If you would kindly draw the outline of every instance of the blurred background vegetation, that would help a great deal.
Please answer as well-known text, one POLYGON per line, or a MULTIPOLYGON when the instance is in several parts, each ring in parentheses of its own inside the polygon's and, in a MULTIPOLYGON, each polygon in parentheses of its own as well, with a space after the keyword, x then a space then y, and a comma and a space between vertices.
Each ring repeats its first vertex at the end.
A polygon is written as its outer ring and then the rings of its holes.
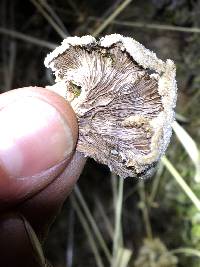
POLYGON ((173 126, 174 132, 167 154, 162 160, 154 177, 145 181, 129 178, 123 180, 110 173, 107 167, 99 164, 89 159, 76 187, 70 198, 66 202, 62 211, 52 227, 45 249, 47 255, 54 267, 79 267, 87 266, 108 267, 200 267, 200 158, 199 154, 200 134, 200 1, 190 0, 106 0, 0 0, 0 87, 1 93, 19 87, 34 85, 44 86, 53 83, 53 76, 44 66, 43 61, 46 54, 59 44, 65 36, 90 34, 97 36, 113 33, 118 33, 132 37, 157 53, 158 57, 165 59, 169 58, 175 61, 177 67, 178 99, 176 111, 176 122, 173 126))

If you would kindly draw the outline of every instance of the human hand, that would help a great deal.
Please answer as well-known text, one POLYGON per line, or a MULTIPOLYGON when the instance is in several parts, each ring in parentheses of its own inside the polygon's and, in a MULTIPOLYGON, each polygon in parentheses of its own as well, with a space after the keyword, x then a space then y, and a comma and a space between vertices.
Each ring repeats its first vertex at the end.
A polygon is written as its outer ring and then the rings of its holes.
POLYGON ((55 93, 43 88, 35 87, 29 87, 10 91, 0 95, 0 209, 0 266, 7 267, 32 267, 47 266, 43 257, 39 242, 43 243, 49 228, 64 201, 69 194, 77 180, 85 163, 85 158, 79 153, 74 151, 78 134, 78 127, 75 114, 69 104, 61 97, 55 93))

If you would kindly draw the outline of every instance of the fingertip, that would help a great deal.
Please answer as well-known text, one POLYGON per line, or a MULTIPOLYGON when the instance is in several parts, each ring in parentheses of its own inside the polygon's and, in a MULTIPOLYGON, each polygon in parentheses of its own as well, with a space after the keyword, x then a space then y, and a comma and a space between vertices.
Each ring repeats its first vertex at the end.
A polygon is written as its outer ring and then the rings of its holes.
POLYGON ((71 157, 75 149, 78 135, 78 126, 75 113, 68 102, 63 98, 55 93, 44 88, 36 87, 28 87, 14 90, 0 95, 0 123, 1 127, 0 138, 0 199, 13 200, 36 191, 36 189, 41 188, 52 181, 52 176, 48 183, 48 178, 40 179, 34 178, 41 176, 37 174, 43 173, 47 170, 55 166, 60 164, 71 157))
POLYGON ((78 133, 78 128, 75 114, 67 101, 55 93, 43 88, 33 87, 28 88, 22 88, 0 96, 0 124, 2 128, 0 135, 0 163, 1 169, 7 172, 8 176, 13 178, 32 175, 49 168, 68 157, 74 149, 76 144, 78 133))
POLYGON ((12 90, 7 92, 0 95, 0 111, 6 106, 24 97, 29 97, 38 98, 48 103, 57 109, 67 121, 72 131, 73 136, 75 140, 77 140, 78 134, 78 125, 76 115, 74 111, 68 101, 55 92, 43 87, 33 86, 29 86, 31 87, 26 87, 15 89, 12 90))

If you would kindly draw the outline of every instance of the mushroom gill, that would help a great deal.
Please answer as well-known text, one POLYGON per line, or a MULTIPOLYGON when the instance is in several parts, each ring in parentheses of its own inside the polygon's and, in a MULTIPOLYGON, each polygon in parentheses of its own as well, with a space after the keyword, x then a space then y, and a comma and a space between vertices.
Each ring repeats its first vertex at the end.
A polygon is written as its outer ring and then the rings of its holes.
POLYGON ((173 62, 169 60, 166 63, 158 59, 155 55, 133 39, 114 34, 96 41, 93 37, 88 36, 80 37, 70 37, 64 40, 61 46, 55 49, 52 53, 48 55, 45 61, 45 65, 52 68, 56 76, 56 81, 63 89, 66 99, 71 102, 72 107, 76 113, 79 125, 79 137, 77 145, 77 150, 101 163, 108 165, 112 171, 123 177, 131 176, 146 177, 150 175, 160 157, 164 152, 168 144, 171 133, 171 124, 173 120, 173 110, 175 103, 176 93, 175 70, 173 62))

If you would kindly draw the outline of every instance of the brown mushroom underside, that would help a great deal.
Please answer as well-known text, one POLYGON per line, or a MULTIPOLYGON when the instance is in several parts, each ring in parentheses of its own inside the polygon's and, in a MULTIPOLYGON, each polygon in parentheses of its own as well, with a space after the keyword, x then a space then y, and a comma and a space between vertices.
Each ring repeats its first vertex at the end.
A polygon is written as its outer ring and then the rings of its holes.
POLYGON ((122 45, 118 43, 106 48, 97 45, 71 46, 64 52, 60 54, 52 60, 54 67, 58 72, 57 77, 65 81, 67 94, 67 99, 75 103, 74 108, 77 115, 79 126, 79 138, 77 146, 78 150, 100 162, 106 164, 115 172, 124 177, 129 176, 143 176, 156 162, 137 168, 130 163, 133 159, 128 156, 131 150, 130 157, 134 154, 146 155, 151 152, 151 139, 155 132, 148 122, 157 116, 163 109, 161 98, 158 91, 158 82, 156 78, 148 73, 148 71, 138 65, 128 53, 122 49, 122 45))

